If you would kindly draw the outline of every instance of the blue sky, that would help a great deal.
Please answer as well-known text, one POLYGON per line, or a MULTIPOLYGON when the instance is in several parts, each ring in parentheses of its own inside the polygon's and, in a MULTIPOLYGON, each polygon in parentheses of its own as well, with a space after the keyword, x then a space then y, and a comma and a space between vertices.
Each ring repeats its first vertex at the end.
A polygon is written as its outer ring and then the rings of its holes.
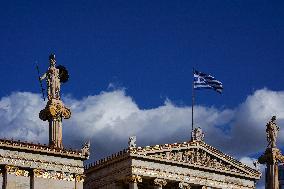
POLYGON ((244 100, 247 95, 260 88, 267 87, 274 90, 282 90, 284 54, 282 52, 284 48, 283 1, 215 1, 203 1, 59 1, 27 1, 12 1, 2 2, 0 9, 1 13, 0 34, 1 43, 0 60, 1 85, 0 96, 5 96, 16 90, 38 92, 39 88, 36 78, 35 62, 38 62, 42 72, 46 70, 49 53, 54 52, 57 56, 58 63, 64 65, 69 69, 71 81, 64 87, 64 93, 69 93, 78 98, 88 95, 96 94, 108 87, 109 83, 113 83, 118 87, 124 87, 141 108, 150 108, 162 104, 165 98, 169 98, 178 104, 191 105, 191 91, 192 67, 213 75, 224 83, 224 94, 220 95, 206 91, 198 92, 198 102, 207 105, 231 107, 244 100))
MULTIPOLYGON (((273 114, 277 115, 280 123, 284 123, 284 94, 283 90, 284 50, 284 1, 244 0, 226 0, 222 1, 204 0, 169 1, 165 0, 149 1, 128 0, 120 1, 97 0, 91 1, 34 1, 9 1, 1 2, 0 13, 0 39, 1 43, 0 58, 0 115, 2 122, 2 131, 1 136, 5 136, 41 142, 47 142, 46 124, 38 119, 38 112, 44 105, 39 95, 40 90, 35 65, 37 61, 42 74, 48 67, 48 57, 50 53, 56 53, 57 63, 66 66, 69 71, 70 79, 62 88, 65 102, 73 109, 74 114, 70 121, 65 121, 65 141, 77 147, 88 138, 92 139, 96 155, 93 159, 115 152, 127 145, 128 136, 135 134, 140 145, 147 145, 188 140, 190 124, 192 68, 211 74, 223 82, 224 90, 221 95, 213 91, 205 90, 196 92, 196 122, 204 128, 208 135, 207 142, 238 158, 253 158, 265 148, 265 124, 273 114), (74 133, 78 133, 78 126, 83 136, 73 137, 74 133), (153 128, 161 133, 151 133, 153 128), (254 135, 248 132, 254 130, 254 135)), ((284 140, 279 139, 279 145, 283 148, 284 140)))

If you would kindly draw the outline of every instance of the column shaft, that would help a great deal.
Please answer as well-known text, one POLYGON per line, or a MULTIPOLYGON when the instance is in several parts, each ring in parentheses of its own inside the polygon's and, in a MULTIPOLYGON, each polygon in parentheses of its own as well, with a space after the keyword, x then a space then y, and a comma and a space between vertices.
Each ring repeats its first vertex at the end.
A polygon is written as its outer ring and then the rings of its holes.
POLYGON ((62 139, 62 120, 49 120, 49 145, 55 147, 59 148, 63 148, 62 139))
POLYGON ((267 174, 266 172, 267 176, 266 185, 266 189, 279 189, 278 171, 278 164, 275 164, 271 165, 267 165, 267 174))
POLYGON ((162 186, 154 186, 154 189, 162 189, 162 186))
POLYGON ((5 168, 3 168, 3 173, 2 171, 3 177, 2 189, 6 189, 7 187, 7 169, 5 168))
POLYGON ((130 182, 129 185, 129 189, 138 189, 138 187, 137 182, 130 182))
POLYGON ((30 170, 29 177, 30 175, 30 189, 34 189, 35 175, 33 171, 34 170, 30 170))

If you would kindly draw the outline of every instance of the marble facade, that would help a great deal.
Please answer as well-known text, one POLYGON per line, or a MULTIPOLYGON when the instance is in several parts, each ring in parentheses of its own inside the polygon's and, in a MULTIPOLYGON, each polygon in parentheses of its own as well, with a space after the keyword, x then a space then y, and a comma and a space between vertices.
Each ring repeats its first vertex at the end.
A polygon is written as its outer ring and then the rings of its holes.
POLYGON ((204 142, 203 138, 194 138, 189 142, 169 144, 141 147, 136 147, 136 145, 132 145, 127 149, 91 164, 85 169, 86 179, 84 185, 84 189, 120 189, 124 188, 135 189, 147 188, 151 189, 174 188, 198 188, 207 189, 212 188, 241 189, 251 189, 255 188, 255 182, 260 178, 261 174, 259 171, 247 166, 209 145, 204 142))

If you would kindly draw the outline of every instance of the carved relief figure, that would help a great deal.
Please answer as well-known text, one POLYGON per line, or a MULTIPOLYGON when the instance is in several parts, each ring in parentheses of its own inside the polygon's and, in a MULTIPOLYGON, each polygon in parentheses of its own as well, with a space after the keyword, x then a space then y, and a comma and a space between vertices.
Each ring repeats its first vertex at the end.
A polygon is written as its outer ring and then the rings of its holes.
POLYGON ((40 80, 42 80, 46 79, 47 87, 47 92, 48 100, 55 99, 59 100, 60 98, 60 80, 59 69, 56 68, 56 64, 55 55, 50 55, 49 58, 50 65, 46 73, 41 77, 40 76, 40 80))
POLYGON ((279 129, 279 128, 276 123, 275 120, 276 122, 276 116, 273 116, 269 122, 267 123, 266 128, 267 137, 268 145, 269 146, 272 148, 276 147, 276 142, 277 136, 279 129))

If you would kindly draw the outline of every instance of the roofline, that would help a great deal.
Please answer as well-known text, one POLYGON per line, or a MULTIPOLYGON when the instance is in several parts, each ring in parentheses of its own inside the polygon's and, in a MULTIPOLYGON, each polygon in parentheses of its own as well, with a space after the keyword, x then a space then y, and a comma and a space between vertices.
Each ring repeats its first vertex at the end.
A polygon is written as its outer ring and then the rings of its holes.
MULTIPOLYGON (((209 145, 202 141, 189 141, 187 142, 168 144, 157 145, 141 147, 137 147, 125 149, 117 153, 115 153, 107 157, 94 162, 85 166, 85 171, 88 172, 92 172, 93 170, 102 168, 111 163, 114 163, 120 161, 126 157, 125 154, 127 154, 129 158, 130 157, 137 157, 145 159, 152 159, 148 157, 147 158, 135 153, 139 152, 144 153, 148 153, 168 150, 172 150, 176 148, 189 147, 199 146, 204 148, 208 148, 216 153, 222 157, 220 158, 224 158, 223 160, 230 162, 232 164, 236 164, 239 168, 245 172, 249 172, 259 176, 241 175, 243 174, 234 173, 230 173, 231 175, 235 175, 253 179, 260 179, 262 173, 244 164, 232 157, 209 145)), ((183 166, 195 167, 197 166, 191 165, 183 164, 183 166)), ((199 169, 205 169, 206 171, 206 168, 200 167, 198 165, 199 169)), ((208 170, 212 170, 209 167, 208 170)), ((178 163, 181 164, 183 163, 178 163)))
POLYGON ((70 158, 84 160, 88 159, 86 158, 88 157, 84 156, 80 150, 64 149, 57 148, 53 148, 44 144, 45 145, 38 143, 39 144, 35 144, 30 142, 25 142, 18 140, 16 141, 12 139, 0 139, 0 148, 2 148, 10 150, 15 150, 25 152, 29 152, 43 154, 56 156, 70 158))

